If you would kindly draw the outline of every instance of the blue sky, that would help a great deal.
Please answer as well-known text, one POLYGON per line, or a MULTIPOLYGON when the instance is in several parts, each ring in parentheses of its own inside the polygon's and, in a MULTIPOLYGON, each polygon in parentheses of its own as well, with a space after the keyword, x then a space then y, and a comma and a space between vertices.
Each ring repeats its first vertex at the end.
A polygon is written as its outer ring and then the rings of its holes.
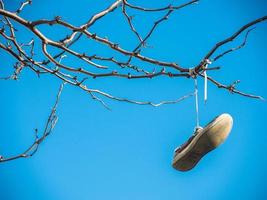
MULTIPOLYGON (((66 85, 58 109, 59 121, 52 135, 48 137, 34 157, 0 164, 0 183, 1 199, 6 200, 26 199, 53 200, 92 199, 97 200, 112 199, 120 200, 205 199, 260 199, 266 199, 267 158, 266 153, 266 122, 267 106, 266 102, 231 94, 210 84, 208 103, 203 105, 203 81, 199 79, 200 87, 200 119, 202 127, 220 113, 228 112, 233 116, 234 126, 228 139, 222 146, 210 153, 191 171, 184 173, 174 170, 171 165, 174 148, 184 142, 192 133, 195 122, 194 99, 190 98, 176 105, 167 105, 157 108, 133 105, 106 100, 113 111, 107 110, 97 102, 92 100, 89 95, 75 87, 66 85)), ((248 22, 267 14, 267 2, 263 0, 208 1, 202 0, 199 4, 185 8, 172 15, 169 20, 159 27, 148 43, 154 47, 143 50, 145 55, 169 61, 174 61, 185 67, 194 67, 215 43, 227 37, 248 22)), ((32 141, 34 128, 42 129, 53 104, 60 81, 48 75, 38 78, 29 71, 24 71, 19 81, 0 81, 0 152, 4 155, 12 155, 23 151, 32 141)), ((238 79, 242 82, 237 87, 243 91, 267 97, 266 65, 267 61, 267 22, 258 25, 249 37, 246 47, 221 59, 213 66, 223 66, 220 71, 209 72, 210 75, 224 83, 229 84, 238 79)), ((91 87, 100 89, 118 96, 141 100, 151 100, 156 102, 177 98, 193 91, 193 80, 160 77, 150 80, 132 80, 112 78, 92 79, 87 81, 91 87)), ((51 18, 58 15, 69 21, 78 25, 84 22, 93 14, 109 5, 112 1, 75 0, 75 5, 72 1, 34 0, 32 6, 25 9, 21 15, 27 19, 51 18)), ((125 20, 118 10, 94 26, 91 30, 120 43, 129 50, 137 43, 130 31, 125 20)), ((145 33, 152 24, 155 15, 141 13, 134 18, 141 33, 145 33)), ((86 50, 109 56, 110 51, 99 45, 84 41, 72 48, 86 50)), ((9 74, 12 63, 9 56, 0 51, 1 59, 0 74, 9 74)), ((49 29, 42 27, 42 31, 46 32, 51 38, 58 39, 66 34, 62 29, 49 29)), ((20 29, 19 39, 31 39, 27 30, 20 29)), ((6 2, 7 9, 14 10, 19 1, 6 2)), ((138 5, 150 6, 151 1, 135 1, 138 5)), ((170 2, 156 0, 152 6, 160 6, 170 2)), ((238 45, 243 39, 242 35, 233 45, 238 45)), ((76 63, 73 59, 65 62, 76 63)), ((176 4, 181 1, 171 1, 176 4)))

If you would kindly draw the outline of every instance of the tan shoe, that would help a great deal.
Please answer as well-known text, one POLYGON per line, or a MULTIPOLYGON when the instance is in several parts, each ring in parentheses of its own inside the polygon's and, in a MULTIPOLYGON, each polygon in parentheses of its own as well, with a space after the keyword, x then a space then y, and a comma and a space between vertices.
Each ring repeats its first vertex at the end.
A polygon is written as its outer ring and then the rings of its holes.
POLYGON ((172 165, 176 169, 182 171, 187 171, 193 168, 199 161, 203 156, 214 149, 222 143, 227 137, 232 129, 233 121, 232 117, 228 114, 222 114, 217 117, 206 126, 207 127, 197 129, 194 135, 184 144, 180 148, 176 149, 172 165))

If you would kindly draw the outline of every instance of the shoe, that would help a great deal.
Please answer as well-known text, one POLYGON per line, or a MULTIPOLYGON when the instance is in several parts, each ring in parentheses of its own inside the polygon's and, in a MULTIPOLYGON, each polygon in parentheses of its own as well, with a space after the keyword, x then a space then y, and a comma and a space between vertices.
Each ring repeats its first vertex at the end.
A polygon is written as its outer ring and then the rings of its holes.
POLYGON ((222 144, 229 134, 232 128, 233 122, 232 117, 228 114, 222 114, 217 117, 212 121, 205 127, 196 129, 194 135, 190 137, 188 141, 180 147, 175 150, 175 154, 173 159, 172 166, 176 169, 180 171, 187 171, 193 168, 198 163, 201 158, 209 152, 213 150, 221 144, 222 144))

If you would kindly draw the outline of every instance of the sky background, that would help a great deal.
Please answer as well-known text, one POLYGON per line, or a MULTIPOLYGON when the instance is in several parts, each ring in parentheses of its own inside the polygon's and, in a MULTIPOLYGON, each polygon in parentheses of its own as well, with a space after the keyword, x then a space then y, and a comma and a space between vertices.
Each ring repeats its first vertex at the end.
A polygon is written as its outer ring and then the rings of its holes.
MULTIPOLYGON (((207 200, 238 199, 248 200, 253 199, 267 199, 266 189, 267 169, 266 143, 267 139, 266 128, 267 102, 231 94, 210 84, 208 103, 204 106, 203 97, 203 81, 199 79, 200 91, 200 119, 202 127, 219 114, 227 112, 233 116, 234 124, 231 134, 224 144, 203 158, 193 170, 186 172, 175 171, 171 166, 174 149, 188 139, 194 129, 195 121, 194 98, 189 98, 175 105, 166 105, 156 108, 116 102, 104 99, 113 111, 108 111, 98 102, 92 100, 89 95, 77 88, 66 84, 58 109, 59 121, 51 136, 43 143, 35 156, 29 159, 22 159, 0 164, 0 199, 7 200, 71 200, 75 199, 84 200, 104 200, 108 199, 121 200, 203 199, 207 200)), ((161 25, 149 40, 149 44, 154 47, 143 50, 145 55, 163 60, 177 62, 184 67, 194 67, 211 47, 237 30, 243 25, 267 14, 267 2, 263 0, 236 0, 232 1, 216 0, 211 1, 203 0, 197 5, 187 7, 174 13, 167 22, 161 25)), ((21 152, 30 145, 34 137, 34 128, 43 129, 61 82, 48 74, 39 78, 29 70, 25 70, 18 81, 0 81, 0 154, 10 156, 21 152)), ((255 30, 250 34, 246 47, 225 57, 212 66, 223 66, 220 71, 208 72, 212 76, 227 85, 238 79, 242 80, 237 89, 267 97, 266 65, 267 61, 267 22, 257 25, 255 30)), ((156 102, 173 99, 193 92, 193 80, 185 79, 160 77, 150 80, 131 80, 114 78, 88 79, 88 85, 119 96, 139 100, 150 100, 156 102)), ((53 17, 59 14, 63 19, 78 25, 85 22, 93 14, 108 6, 112 1, 95 1, 33 0, 33 5, 22 12, 22 16, 30 20, 53 17)), ((121 13, 117 10, 93 26, 91 31, 118 42, 126 49, 132 49, 137 42, 121 13)), ((152 26, 154 19, 161 15, 135 13, 136 28, 143 34, 152 26)), ((72 48, 110 56, 109 51, 101 46, 84 40, 72 48)), ((8 75, 12 61, 9 55, 0 50, 1 61, 0 76, 8 75)), ((170 3, 178 4, 182 1, 157 1, 139 0, 135 4, 151 7, 157 7, 170 3)), ((49 29, 43 27, 40 29, 53 39, 64 37, 66 33, 59 28, 49 29)), ((25 29, 19 28, 18 39, 22 41, 29 41, 32 37, 25 29)), ((14 11, 20 1, 6 1, 6 8, 14 11)), ((232 45, 237 46, 243 39, 243 35, 232 45)), ((67 57, 66 61, 75 65, 76 61, 67 57)))

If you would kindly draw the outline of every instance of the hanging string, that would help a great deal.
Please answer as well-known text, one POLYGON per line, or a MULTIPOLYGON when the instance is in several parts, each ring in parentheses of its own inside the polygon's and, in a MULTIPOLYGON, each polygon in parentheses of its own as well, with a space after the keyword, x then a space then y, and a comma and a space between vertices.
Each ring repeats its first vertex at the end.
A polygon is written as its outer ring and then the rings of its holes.
POLYGON ((194 79, 195 89, 195 102, 196 116, 196 125, 195 129, 198 130, 196 129, 200 128, 199 121, 199 112, 198 97, 198 89, 197 78, 194 79))
POLYGON ((207 86, 208 88, 207 83, 207 71, 208 65, 212 64, 212 62, 208 59, 205 60, 204 71, 204 101, 206 104, 208 97, 208 90, 207 86))
POLYGON ((204 103, 208 102, 207 101, 208 96, 207 91, 207 73, 205 68, 204 75, 204 103))

